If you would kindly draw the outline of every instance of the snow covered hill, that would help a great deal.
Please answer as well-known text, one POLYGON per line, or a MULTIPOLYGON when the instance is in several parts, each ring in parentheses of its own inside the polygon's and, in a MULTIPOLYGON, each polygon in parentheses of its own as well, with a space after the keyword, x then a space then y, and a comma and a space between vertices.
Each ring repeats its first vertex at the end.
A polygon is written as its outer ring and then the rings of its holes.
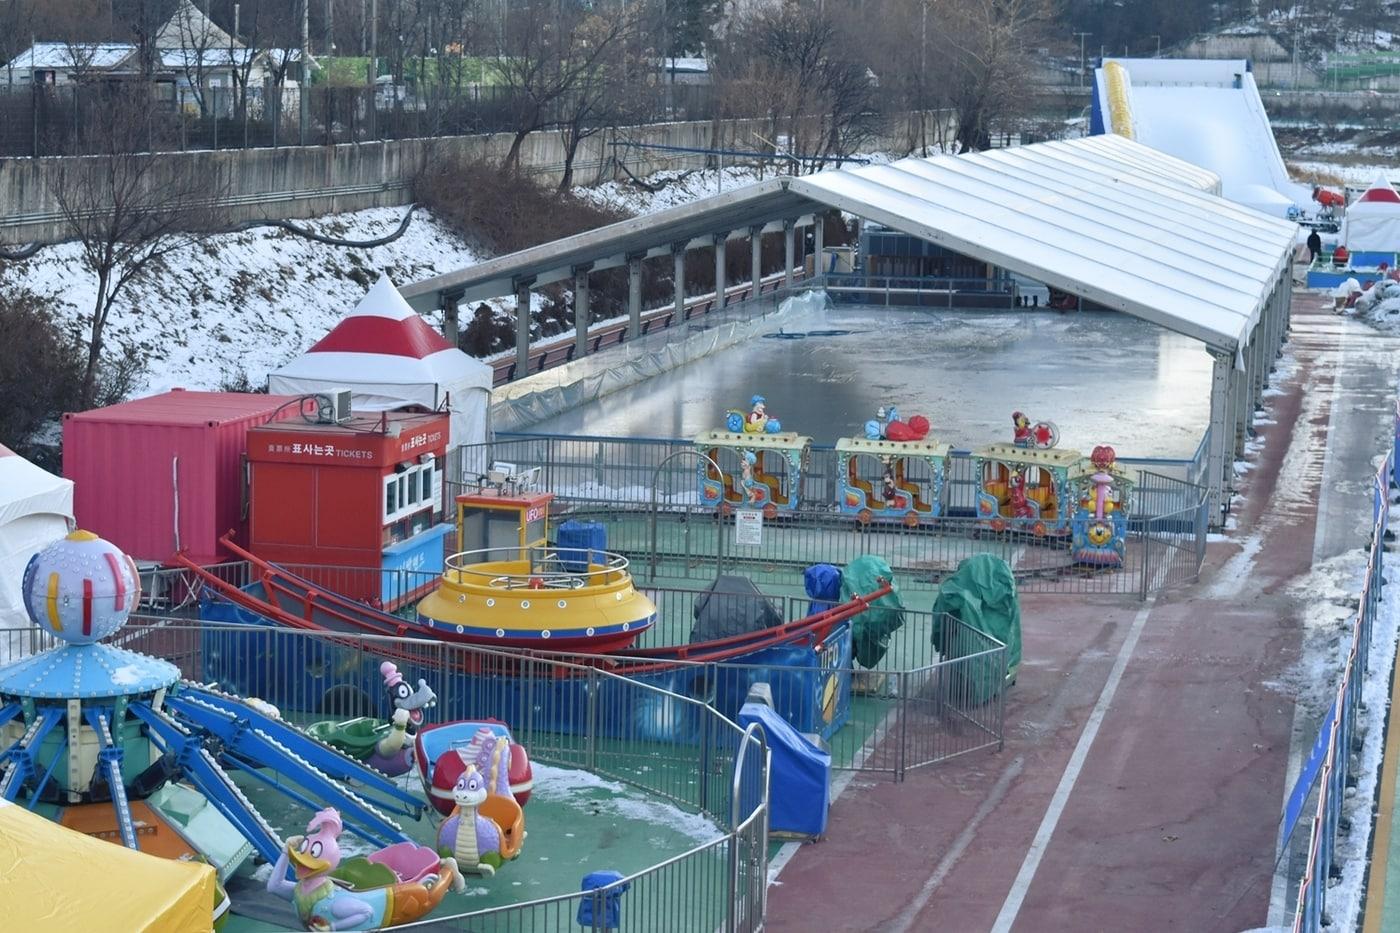
MULTIPOLYGON (((318 243, 272 227, 222 235, 172 255, 163 267, 127 287, 109 321, 105 337, 108 348, 131 347, 147 364, 136 395, 176 388, 213 389, 245 380, 254 387, 264 385, 268 373, 322 337, 383 271, 399 284, 444 273, 487 258, 425 210, 419 210, 404 235, 390 244, 369 249, 350 249, 318 243)), ((95 299, 95 280, 83 269, 74 243, 43 248, 30 260, 0 265, 0 288, 23 287, 51 298, 64 326, 83 328, 95 299)), ((576 194, 639 215, 742 185, 759 177, 755 168, 727 168, 724 172, 662 173, 647 181, 662 190, 651 192, 630 183, 612 183, 576 194)), ((305 228, 344 239, 368 240, 394 231, 405 208, 379 208, 299 222, 305 228)))
MULTIPOLYGON (((164 267, 126 287, 104 335, 108 346, 133 347, 148 363, 138 395, 179 387, 212 390, 244 376, 254 386, 265 384, 266 374, 319 339, 354 305, 382 270, 399 283, 434 275, 477 262, 478 256, 454 233, 420 210, 402 238, 373 249, 346 249, 321 244, 272 227, 219 236, 171 255, 164 267)), ((96 296, 95 279, 82 268, 75 243, 46 247, 29 260, 0 267, 0 287, 24 287, 51 298, 64 323, 82 328, 96 296)), ((380 208, 306 221, 302 225, 317 232, 350 239, 370 239, 393 232, 406 209, 380 208)))

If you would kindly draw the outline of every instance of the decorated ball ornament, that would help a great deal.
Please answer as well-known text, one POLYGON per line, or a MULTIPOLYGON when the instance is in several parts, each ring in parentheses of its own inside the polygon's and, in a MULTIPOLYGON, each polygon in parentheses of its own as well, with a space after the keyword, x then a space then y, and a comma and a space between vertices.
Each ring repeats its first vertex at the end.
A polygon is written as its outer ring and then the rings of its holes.
POLYGON ((22 579, 22 593, 28 616, 39 627, 72 644, 88 644, 109 636, 124 625, 140 599, 140 579, 134 562, 114 545, 89 532, 78 530, 49 545, 30 559, 22 579))

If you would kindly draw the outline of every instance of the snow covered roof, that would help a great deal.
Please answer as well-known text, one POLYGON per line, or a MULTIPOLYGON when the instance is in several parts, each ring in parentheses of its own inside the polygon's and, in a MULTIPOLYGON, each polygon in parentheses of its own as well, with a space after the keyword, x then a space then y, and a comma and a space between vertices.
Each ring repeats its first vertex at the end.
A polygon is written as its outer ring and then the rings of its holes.
POLYGON ((135 52, 135 46, 128 43, 85 43, 37 42, 9 62, 7 67, 14 69, 65 69, 83 67, 106 69, 116 67, 135 52))
POLYGON ((189 0, 180 0, 179 4, 168 20, 158 31, 154 40, 154 46, 158 49, 208 48, 219 47, 227 48, 231 45, 237 47, 241 45, 210 19, 189 0))
POLYGON ((906 159, 888 164, 830 170, 806 176, 773 179, 529 249, 407 287, 404 296, 426 307, 439 307, 444 295, 462 301, 510 293, 515 282, 531 279, 537 285, 570 277, 575 266, 592 262, 595 269, 623 264, 628 255, 661 255, 679 242, 705 243, 717 232, 746 237, 749 226, 835 208, 893 228, 1200 340, 1219 351, 1233 353, 1243 346, 1290 261, 1297 226, 1220 198, 1217 175, 1119 136, 1097 136, 964 155, 906 159))
POLYGON ((247 63, 248 59, 259 55, 257 51, 244 48, 207 48, 202 53, 196 49, 159 49, 159 56, 162 67, 173 69, 185 69, 199 67, 210 69, 241 67, 247 63))
POLYGON ((460 437, 459 428, 477 433, 478 425, 459 424, 459 415, 480 406, 466 397, 474 391, 492 389, 493 369, 466 354, 439 335, 404 300, 388 277, 382 275, 350 313, 307 352, 269 375, 269 389, 274 394, 298 395, 335 388, 352 389, 354 409, 365 411, 387 411, 415 404, 434 411, 450 400, 454 421, 454 437, 460 437))

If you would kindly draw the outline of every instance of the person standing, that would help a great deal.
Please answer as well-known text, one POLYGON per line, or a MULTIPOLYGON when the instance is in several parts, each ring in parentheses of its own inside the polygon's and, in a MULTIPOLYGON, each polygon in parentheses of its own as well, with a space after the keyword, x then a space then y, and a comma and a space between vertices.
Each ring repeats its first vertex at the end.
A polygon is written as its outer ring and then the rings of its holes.
POLYGON ((1307 249, 1309 250, 1309 260, 1310 264, 1315 262, 1322 250, 1322 242, 1319 232, 1315 229, 1311 230, 1306 242, 1307 249))

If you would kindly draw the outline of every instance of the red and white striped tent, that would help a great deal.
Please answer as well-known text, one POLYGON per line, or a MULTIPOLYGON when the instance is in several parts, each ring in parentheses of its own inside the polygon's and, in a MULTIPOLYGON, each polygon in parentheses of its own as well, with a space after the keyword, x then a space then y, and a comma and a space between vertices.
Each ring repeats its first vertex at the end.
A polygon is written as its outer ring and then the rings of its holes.
MULTIPOLYGON (((73 484, 70 480, 54 476, 0 444, 0 628, 22 627, 29 624, 20 595, 20 582, 23 571, 31 556, 48 544, 69 532, 73 518, 73 484)), ((0 638, 0 652, 7 646, 0 638)))
POLYGON ((1400 195, 1383 174, 1354 202, 1346 208, 1342 239, 1350 252, 1400 252, 1400 195))
POLYGON ((486 437, 493 369, 451 345, 408 306, 387 276, 382 276, 348 315, 305 353, 269 375, 269 392, 280 395, 304 395, 338 388, 352 390, 355 411, 391 411, 416 405, 428 410, 451 410, 451 446, 484 442, 486 437))

